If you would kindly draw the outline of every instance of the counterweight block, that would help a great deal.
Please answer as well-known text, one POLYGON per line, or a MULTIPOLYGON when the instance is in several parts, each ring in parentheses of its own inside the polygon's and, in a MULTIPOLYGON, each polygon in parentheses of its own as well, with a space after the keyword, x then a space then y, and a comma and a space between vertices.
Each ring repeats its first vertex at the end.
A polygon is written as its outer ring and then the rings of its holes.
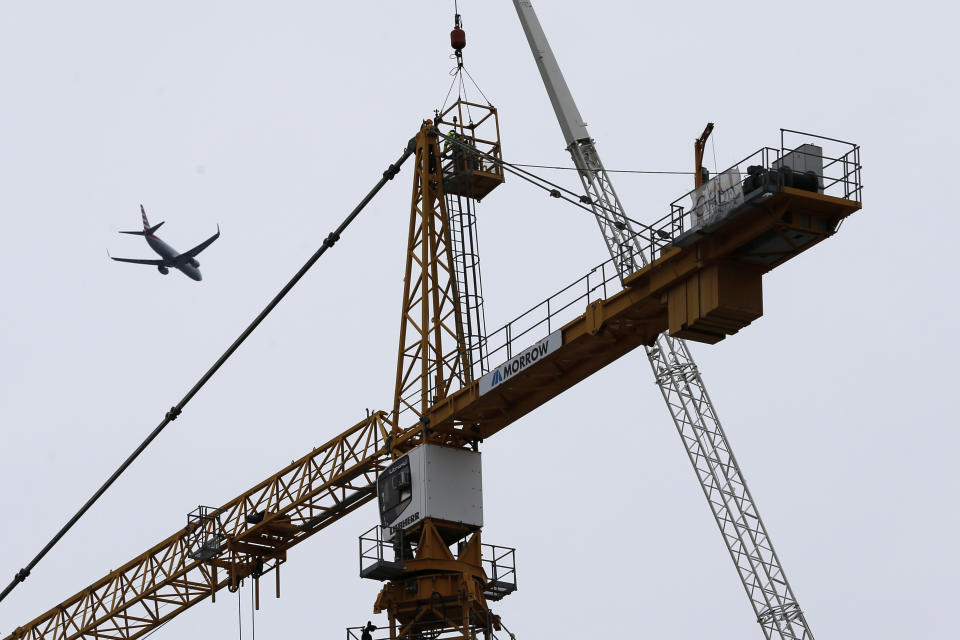
POLYGON ((735 333, 763 315, 761 276, 834 234, 841 220, 860 208, 860 202, 829 196, 812 191, 774 185, 753 192, 744 204, 732 209, 709 225, 683 233, 663 253, 665 260, 658 260, 651 266, 676 275, 673 282, 666 285, 667 327, 672 337, 713 344, 735 333))
POLYGON ((753 265, 731 262, 723 262, 711 265, 692 275, 672 288, 668 294, 668 322, 670 335, 677 338, 688 339, 713 344, 736 332, 762 316, 762 270, 753 265))

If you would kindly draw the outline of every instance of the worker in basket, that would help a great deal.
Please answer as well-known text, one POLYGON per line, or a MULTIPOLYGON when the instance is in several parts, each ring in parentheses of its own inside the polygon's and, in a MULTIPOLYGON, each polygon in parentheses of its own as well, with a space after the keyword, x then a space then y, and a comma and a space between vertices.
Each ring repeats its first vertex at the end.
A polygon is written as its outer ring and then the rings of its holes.
POLYGON ((476 150, 475 144, 470 136, 462 135, 457 131, 457 117, 453 116, 453 125, 448 134, 448 138, 444 143, 444 151, 453 161, 453 169, 455 173, 465 172, 472 170, 476 170, 480 168, 480 159, 478 154, 470 152, 464 148, 463 144, 467 145, 471 149, 476 150), (462 144, 456 144, 460 141, 462 144))

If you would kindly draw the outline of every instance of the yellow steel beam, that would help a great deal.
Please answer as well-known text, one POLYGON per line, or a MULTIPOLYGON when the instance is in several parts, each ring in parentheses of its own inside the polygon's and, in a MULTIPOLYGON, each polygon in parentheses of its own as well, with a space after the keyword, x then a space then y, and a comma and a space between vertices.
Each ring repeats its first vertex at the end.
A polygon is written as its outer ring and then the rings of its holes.
POLYGON ((285 561, 287 550, 374 498, 376 474, 390 463, 394 454, 426 439, 460 446, 493 434, 636 347, 651 343, 668 327, 666 294, 673 286, 712 265, 732 258, 764 233, 798 231, 815 234, 815 239, 758 268, 768 270, 833 234, 839 221, 861 207, 857 202, 786 188, 759 206, 690 247, 667 247, 655 261, 626 278, 624 290, 592 304, 580 315, 562 328, 562 347, 481 397, 477 381, 429 406, 425 421, 400 431, 384 412, 377 412, 218 509, 226 552, 205 562, 190 557, 190 528, 181 529, 155 546, 7 636, 4 640, 70 640, 83 637, 131 639, 140 637, 223 588, 235 588, 241 579, 275 570, 279 597, 279 565, 285 561))
POLYGON ((152 548, 15 631, 4 640, 70 640, 83 637, 130 639, 137 638, 225 587, 232 587, 256 571, 258 558, 264 573, 274 570, 285 560, 287 550, 375 497, 375 475, 392 460, 387 444, 391 427, 386 413, 377 412, 221 507, 219 511, 227 552, 209 563, 191 558, 188 546, 191 531, 182 528, 152 548), (262 514, 256 525, 246 518, 262 514), (272 538, 274 546, 264 545, 264 536, 272 538))
POLYGON ((710 266, 733 259, 753 241, 770 233, 801 229, 816 236, 806 245, 793 248, 769 264, 756 264, 758 272, 767 271, 804 251, 834 233, 840 220, 861 208, 858 202, 790 188, 786 188, 700 242, 685 248, 670 246, 654 261, 625 279, 625 289, 605 299, 591 303, 584 313, 562 327, 562 346, 554 353, 523 369, 504 383, 481 395, 478 380, 437 403, 427 413, 429 429, 434 440, 486 438, 635 348, 654 344, 656 336, 668 329, 667 291, 710 266), (806 225, 798 226, 796 219, 802 213, 810 218, 806 225))
POLYGON ((467 359, 459 301, 453 270, 453 260, 448 216, 444 200, 442 154, 432 121, 426 120, 415 138, 416 149, 411 210, 406 255, 398 357, 393 409, 394 417, 402 410, 410 410, 419 416, 438 398, 445 397, 449 387, 461 388, 466 375, 467 359))

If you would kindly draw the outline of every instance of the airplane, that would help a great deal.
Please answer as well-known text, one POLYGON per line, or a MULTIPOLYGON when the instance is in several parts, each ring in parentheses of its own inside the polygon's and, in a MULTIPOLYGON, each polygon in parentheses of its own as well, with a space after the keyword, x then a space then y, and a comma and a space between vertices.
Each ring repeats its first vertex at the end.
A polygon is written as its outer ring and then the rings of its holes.
POLYGON ((144 231, 122 231, 118 233, 144 236, 145 240, 154 251, 161 256, 163 260, 119 258, 108 255, 111 259, 116 261, 156 266, 159 272, 164 275, 168 275, 170 267, 177 269, 195 281, 201 281, 202 277, 196 256, 221 236, 217 225, 217 233, 200 244, 186 252, 181 254, 156 236, 155 232, 165 223, 163 221, 151 227, 142 204, 140 204, 144 231))

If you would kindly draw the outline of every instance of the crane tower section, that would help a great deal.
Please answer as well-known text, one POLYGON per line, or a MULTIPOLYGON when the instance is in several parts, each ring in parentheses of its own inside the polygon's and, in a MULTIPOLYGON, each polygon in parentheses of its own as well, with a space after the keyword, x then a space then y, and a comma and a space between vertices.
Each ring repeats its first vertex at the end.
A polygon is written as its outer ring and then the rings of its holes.
POLYGON ((449 137, 466 144, 466 148, 445 141, 443 145, 446 156, 443 164, 445 201, 449 220, 453 270, 458 293, 464 332, 467 366, 467 379, 471 381, 484 374, 489 368, 486 345, 486 335, 476 210, 477 203, 504 180, 497 111, 490 105, 481 105, 460 98, 444 111, 437 114, 437 129, 449 137))
POLYGON ((496 108, 457 100, 449 109, 424 122, 415 139, 415 170, 405 269, 398 358, 393 413, 398 429, 401 423, 425 420, 430 407, 472 382, 483 370, 484 328, 473 203, 482 199, 504 180, 496 108), (441 145, 439 133, 445 131, 446 140, 441 145))
POLYGON ((490 609, 488 601, 496 601, 516 590, 514 549, 481 543, 481 530, 483 522, 480 453, 468 449, 421 443, 396 460, 377 479, 381 524, 360 536, 360 577, 385 582, 374 606, 374 613, 387 612, 389 620, 389 639, 394 640, 413 640, 423 638, 494 638, 503 625, 490 609))
POLYGON ((496 558, 512 557, 514 551, 481 543, 483 519, 478 425, 457 421, 459 433, 433 429, 430 412, 437 404, 473 385, 487 370, 485 347, 486 337, 474 205, 504 181, 497 109, 461 99, 423 124, 415 139, 416 161, 406 261, 394 411, 396 426, 391 440, 395 460, 376 481, 381 523, 360 537, 361 577, 386 581, 374 605, 374 613, 388 613, 390 640, 412 640, 416 638, 492 638, 502 625, 487 603, 515 590, 515 582, 497 578, 514 571, 496 558), (402 425, 413 424, 417 437, 404 439, 402 425), (484 567, 484 550, 491 550, 489 572, 484 567))
POLYGON ((425 444, 414 448, 398 459, 379 476, 377 485, 381 522, 388 540, 392 540, 400 533, 415 531, 427 518, 441 523, 449 523, 457 529, 464 526, 480 529, 483 524, 481 453, 469 450, 425 444))

